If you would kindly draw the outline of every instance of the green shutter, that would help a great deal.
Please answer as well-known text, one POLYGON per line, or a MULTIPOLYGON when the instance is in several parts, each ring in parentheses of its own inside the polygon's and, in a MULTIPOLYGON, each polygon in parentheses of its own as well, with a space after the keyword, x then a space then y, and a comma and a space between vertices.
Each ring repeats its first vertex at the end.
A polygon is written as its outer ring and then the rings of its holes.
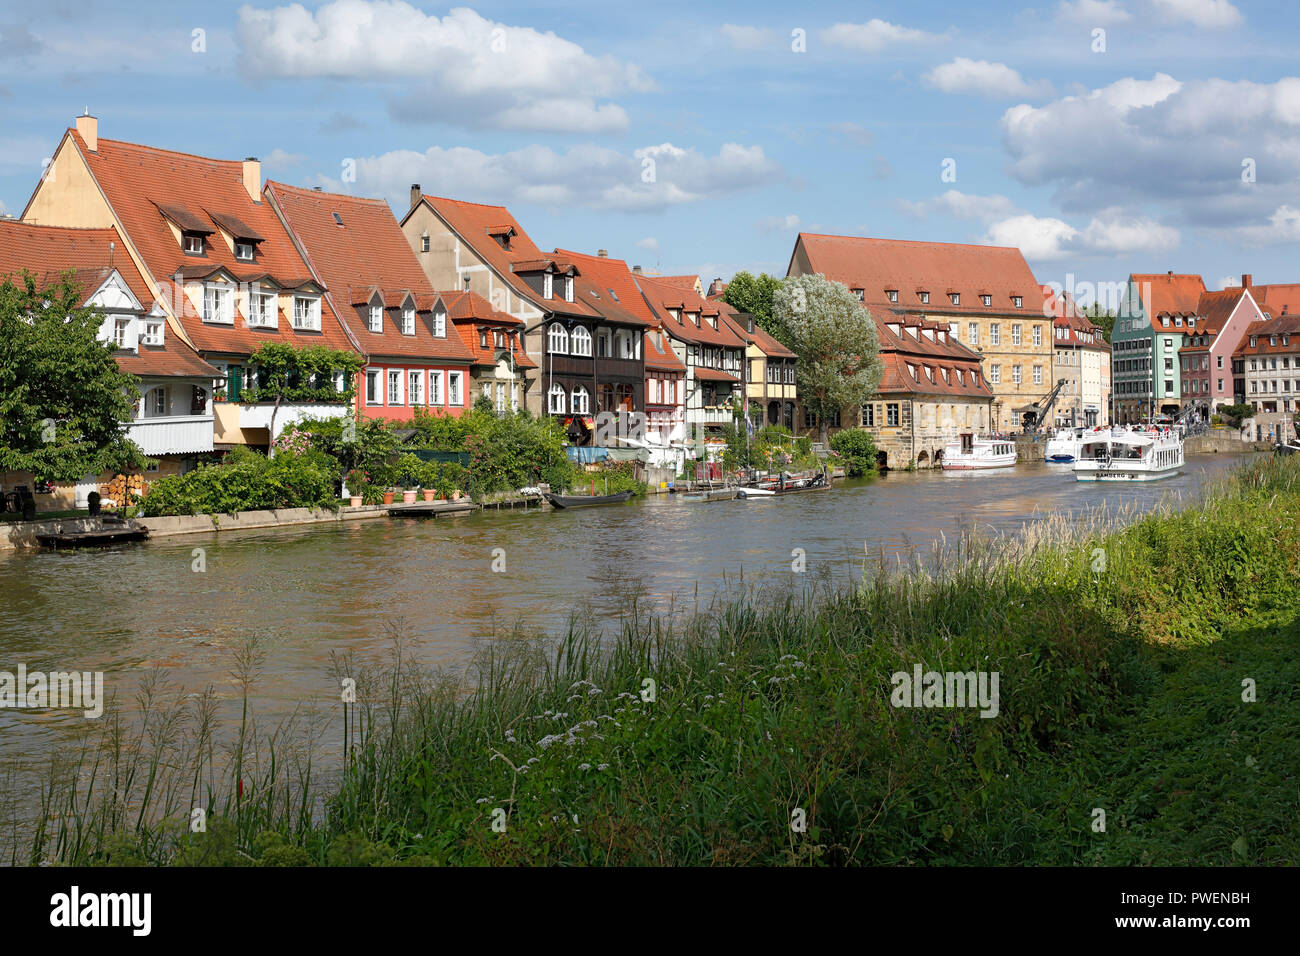
POLYGON ((228 400, 233 402, 238 400, 241 392, 242 378, 242 368, 232 365, 227 367, 227 396, 228 400))

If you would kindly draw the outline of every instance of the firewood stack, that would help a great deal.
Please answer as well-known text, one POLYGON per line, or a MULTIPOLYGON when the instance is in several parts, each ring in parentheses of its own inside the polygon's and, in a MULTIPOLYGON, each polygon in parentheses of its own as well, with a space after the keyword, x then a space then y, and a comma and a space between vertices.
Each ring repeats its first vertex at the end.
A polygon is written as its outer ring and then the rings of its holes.
POLYGON ((145 487, 143 475, 137 474, 128 476, 119 474, 108 482, 100 486, 100 491, 102 498, 113 501, 117 507, 131 502, 144 493, 145 487))

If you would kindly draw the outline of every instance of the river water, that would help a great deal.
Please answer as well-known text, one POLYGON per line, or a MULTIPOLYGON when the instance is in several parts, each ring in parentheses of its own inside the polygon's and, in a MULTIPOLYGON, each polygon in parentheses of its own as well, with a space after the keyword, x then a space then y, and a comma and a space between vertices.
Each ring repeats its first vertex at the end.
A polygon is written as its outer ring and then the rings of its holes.
MULTIPOLYGON (((332 526, 172 537, 110 550, 0 552, 0 669, 104 671, 106 691, 131 699, 142 674, 161 667, 174 684, 197 692, 211 685, 225 698, 225 717, 238 719, 238 693, 231 675, 236 645, 256 634, 266 655, 252 701, 261 718, 277 718, 304 703, 338 702, 338 685, 328 670, 331 652, 378 660, 389 646, 388 622, 402 621, 406 654, 428 665, 462 666, 477 643, 513 624, 554 631, 580 608, 599 626, 613 623, 635 593, 644 608, 703 605, 721 589, 779 578, 789 581, 793 548, 805 549, 809 572, 843 579, 860 572, 866 553, 903 554, 968 526, 1012 533, 1049 514, 1108 503, 1150 508, 1165 496, 1187 497, 1243 460, 1229 455, 1191 459, 1182 476, 1135 486, 1077 483, 1066 466, 1028 464, 989 473, 898 472, 879 479, 840 483, 831 491, 764 500, 693 503, 659 495, 629 504, 562 512, 490 512, 429 520, 370 520, 332 526), (195 571, 195 548, 202 548, 205 570, 195 571)), ((0 766, 38 762, 85 723, 80 713, 0 710, 0 766)))

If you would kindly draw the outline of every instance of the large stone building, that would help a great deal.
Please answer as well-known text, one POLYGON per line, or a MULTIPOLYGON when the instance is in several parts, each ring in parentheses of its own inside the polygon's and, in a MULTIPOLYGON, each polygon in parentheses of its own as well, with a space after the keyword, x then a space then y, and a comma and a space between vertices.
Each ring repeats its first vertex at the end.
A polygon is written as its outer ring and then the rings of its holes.
POLYGON ((1052 387, 1052 316, 1043 308, 1042 291, 1018 248, 806 234, 799 234, 791 259, 787 275, 819 274, 848 286, 880 322, 887 316, 906 316, 920 329, 936 322, 946 326, 945 347, 961 345, 964 360, 972 354, 982 365, 980 380, 990 389, 993 397, 987 428, 1006 433, 1021 425, 1021 409, 1045 397, 1052 387))
MULTIPOLYGON (((1013 315, 1020 330, 1017 348, 1035 350, 995 355, 1026 355, 1017 362, 1038 364, 1040 381, 1045 367, 1050 374, 1050 338, 1040 330, 1051 323, 1039 308, 1040 289, 1016 250, 799 234, 787 275, 819 274, 852 288, 875 319, 884 373, 876 395, 860 408, 843 410, 828 423, 831 432, 847 427, 870 429, 890 468, 935 466, 941 459, 945 446, 965 432, 982 435, 998 428, 998 408, 1010 426, 1013 406, 1028 400, 1033 393, 1003 392, 1000 400, 985 375, 979 352, 958 340, 953 325, 973 323, 975 340, 1013 315), (936 303, 942 295, 948 309, 936 303)), ((816 434, 815 421, 807 430, 816 434)))
POLYGON ((1053 314, 1053 382, 1064 382, 1052 415, 1054 425, 1062 427, 1106 425, 1110 423, 1110 347, 1101 329, 1079 309, 1072 296, 1067 293, 1058 293, 1048 286, 1043 286, 1044 302, 1053 314))

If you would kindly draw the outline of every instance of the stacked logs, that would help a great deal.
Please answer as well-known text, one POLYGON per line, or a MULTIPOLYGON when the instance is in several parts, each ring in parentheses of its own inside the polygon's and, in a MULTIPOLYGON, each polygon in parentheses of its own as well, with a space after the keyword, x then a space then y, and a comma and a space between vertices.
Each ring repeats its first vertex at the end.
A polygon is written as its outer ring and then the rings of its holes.
POLYGON ((144 495, 145 487, 143 475, 137 474, 128 476, 119 474, 108 482, 100 486, 101 497, 108 501, 114 502, 117 506, 134 501, 138 497, 144 495))

